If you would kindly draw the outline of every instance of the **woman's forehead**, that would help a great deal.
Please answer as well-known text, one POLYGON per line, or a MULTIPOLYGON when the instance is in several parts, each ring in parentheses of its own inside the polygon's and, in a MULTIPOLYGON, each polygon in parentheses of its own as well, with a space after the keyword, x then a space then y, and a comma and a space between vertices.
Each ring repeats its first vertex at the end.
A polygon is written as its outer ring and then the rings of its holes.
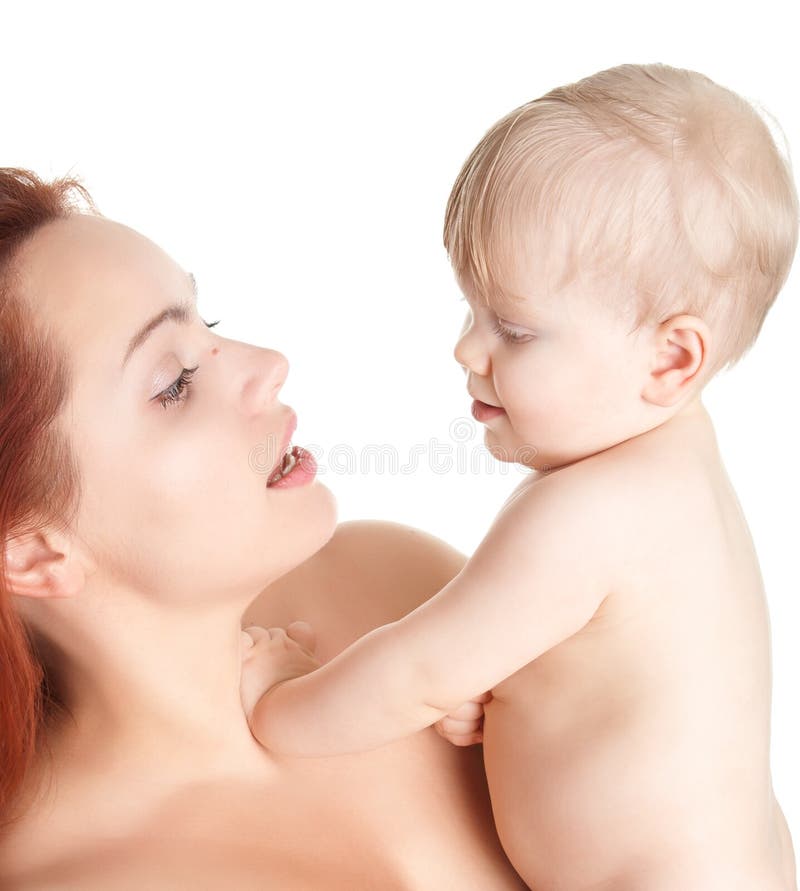
POLYGON ((165 296, 183 295, 187 289, 186 273, 155 244, 134 230, 114 221, 75 213, 70 217, 47 224, 35 233, 20 253, 18 264, 19 288, 34 313, 47 325, 77 332, 107 329, 108 338, 114 337, 116 327, 121 326, 127 330, 163 305, 165 296))
POLYGON ((130 285, 137 286, 149 280, 176 274, 177 267, 159 247, 136 231, 115 221, 83 214, 74 214, 66 218, 53 221, 40 228, 21 251, 20 266, 22 278, 31 296, 62 294, 65 299, 91 296, 94 291, 103 290, 124 296, 130 285))

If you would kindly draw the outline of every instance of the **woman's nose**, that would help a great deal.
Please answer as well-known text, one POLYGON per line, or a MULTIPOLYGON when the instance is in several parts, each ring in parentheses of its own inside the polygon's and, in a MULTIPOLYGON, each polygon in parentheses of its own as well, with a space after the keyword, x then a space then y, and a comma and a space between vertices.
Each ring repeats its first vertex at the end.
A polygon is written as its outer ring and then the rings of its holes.
POLYGON ((245 401, 252 412, 257 413, 276 400, 278 394, 288 376, 289 364, 287 358, 281 353, 275 350, 259 348, 254 365, 246 385, 245 401))
POLYGON ((285 382, 288 375, 289 367, 288 359, 280 352, 273 350, 266 350, 270 355, 270 359, 268 367, 268 386, 270 389, 269 394, 271 398, 275 398, 285 382))

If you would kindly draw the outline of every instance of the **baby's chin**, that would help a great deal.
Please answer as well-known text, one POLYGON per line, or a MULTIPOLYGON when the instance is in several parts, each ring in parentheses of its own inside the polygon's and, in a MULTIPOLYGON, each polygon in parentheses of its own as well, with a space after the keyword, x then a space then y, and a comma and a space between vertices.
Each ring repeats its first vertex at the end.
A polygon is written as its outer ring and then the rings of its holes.
POLYGON ((499 461, 506 463, 518 464, 524 467, 535 470, 550 469, 537 447, 515 438, 511 439, 500 435, 487 427, 484 436, 484 444, 492 456, 499 461))

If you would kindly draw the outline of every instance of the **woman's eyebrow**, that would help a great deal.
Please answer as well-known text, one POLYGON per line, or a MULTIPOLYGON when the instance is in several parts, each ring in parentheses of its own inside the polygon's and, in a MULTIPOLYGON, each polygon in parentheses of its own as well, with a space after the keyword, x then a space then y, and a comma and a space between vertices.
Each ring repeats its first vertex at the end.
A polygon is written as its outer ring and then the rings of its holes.
POLYGON ((190 271, 187 276, 191 284, 193 301, 186 301, 168 306, 158 314, 146 322, 138 332, 131 338, 121 366, 123 370, 134 352, 141 347, 153 332, 161 325, 170 321, 186 325, 191 323, 194 318, 194 305, 197 300, 197 284, 194 276, 190 271))

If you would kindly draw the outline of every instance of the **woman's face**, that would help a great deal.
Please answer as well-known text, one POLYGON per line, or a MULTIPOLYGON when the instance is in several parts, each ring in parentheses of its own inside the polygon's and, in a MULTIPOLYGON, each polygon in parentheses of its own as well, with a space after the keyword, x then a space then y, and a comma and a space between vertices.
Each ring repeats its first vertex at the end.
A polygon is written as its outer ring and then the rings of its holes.
POLYGON ((289 366, 281 353, 218 336, 198 315, 191 277, 156 245, 132 229, 111 220, 79 214, 44 226, 26 245, 20 259, 22 295, 70 357, 74 376, 72 393, 60 420, 72 443, 83 481, 82 502, 73 531, 90 551, 97 569, 93 583, 176 604, 220 601, 252 595, 319 549, 334 531, 336 506, 330 491, 314 478, 298 486, 279 488, 265 486, 295 421, 293 410, 278 400, 289 366), (185 307, 185 321, 169 320, 157 326, 129 354, 132 338, 152 319, 174 304, 185 307), (183 370, 197 367, 186 388, 175 386, 183 370))

